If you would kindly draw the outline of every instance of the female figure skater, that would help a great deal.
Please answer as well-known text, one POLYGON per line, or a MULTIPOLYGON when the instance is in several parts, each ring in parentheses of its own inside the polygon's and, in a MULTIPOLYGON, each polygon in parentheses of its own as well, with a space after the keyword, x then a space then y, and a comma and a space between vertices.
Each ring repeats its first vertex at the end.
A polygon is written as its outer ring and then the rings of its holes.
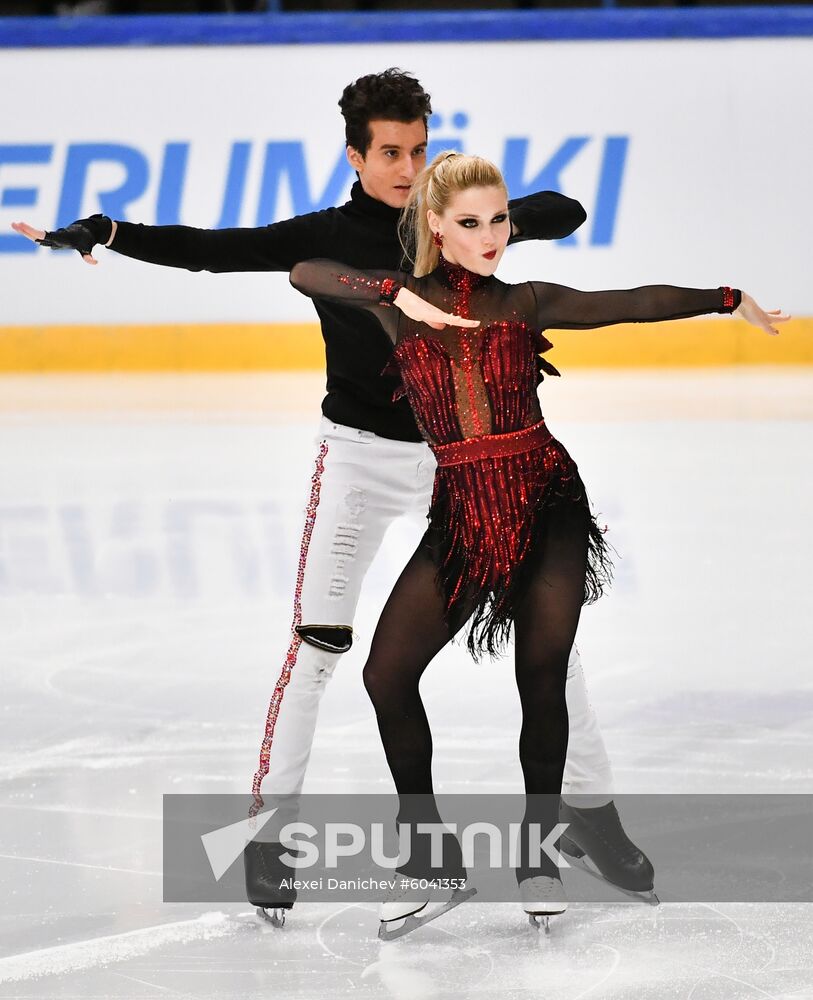
MULTIPOLYGON (((417 178, 402 220, 405 246, 414 247, 414 275, 392 271, 364 272, 324 259, 295 264, 291 284, 310 297, 356 305, 373 313, 396 346, 392 361, 422 433, 439 460, 427 532, 396 583, 376 628, 364 676, 400 802, 399 821, 409 820, 409 796, 432 794, 432 737, 419 691, 419 679, 431 660, 469 619, 468 647, 472 654, 495 653, 515 628, 515 670, 522 711, 519 751, 527 799, 524 828, 539 822, 543 839, 556 823, 568 734, 565 683, 567 662, 583 603, 597 599, 608 578, 607 546, 591 514, 585 489, 574 461, 546 427, 536 391, 542 373, 559 374, 541 355, 551 347, 542 330, 592 328, 624 322, 652 322, 717 312, 737 314, 769 333, 788 317, 778 311, 766 313, 748 296, 730 288, 697 289, 658 285, 620 291, 585 292, 541 281, 507 285, 494 276, 510 235, 506 187, 498 169, 483 158, 443 152, 417 178)), ((532 918, 566 908, 557 867, 545 854, 533 865, 525 836, 517 876, 525 910, 532 918)), ((390 897, 382 906, 382 937, 409 930, 431 917, 415 918, 428 902, 428 891, 422 899, 390 897)))

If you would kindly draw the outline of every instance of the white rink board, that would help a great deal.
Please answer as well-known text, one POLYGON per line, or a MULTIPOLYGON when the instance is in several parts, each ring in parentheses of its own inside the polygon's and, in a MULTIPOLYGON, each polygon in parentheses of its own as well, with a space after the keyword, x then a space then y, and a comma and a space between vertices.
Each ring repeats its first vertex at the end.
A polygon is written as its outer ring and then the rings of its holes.
POLYGON ((808 278, 809 179, 813 171, 813 135, 807 110, 813 102, 813 39, 750 39, 746 40, 211 47, 75 50, 3 50, 0 59, 0 92, 14 97, 0 102, 0 283, 3 293, 3 324, 309 321, 312 305, 291 290, 284 275, 196 275, 140 265, 106 253, 98 270, 80 266, 74 255, 21 252, 9 225, 18 218, 53 229, 61 203, 84 215, 100 210, 99 194, 130 183, 132 199, 119 199, 128 220, 152 223, 169 219, 203 227, 231 224, 254 226, 265 200, 264 223, 347 197, 351 175, 342 176, 343 124, 336 102, 349 79, 396 64, 415 73, 430 93, 441 122, 431 133, 441 147, 456 144, 510 166, 512 195, 522 194, 557 157, 567 161, 560 170, 548 169, 540 186, 558 188, 583 203, 590 217, 572 245, 526 245, 511 251, 499 275, 506 280, 548 279, 586 288, 623 287, 652 282, 739 286, 798 315, 813 315, 813 288, 808 278), (82 169, 79 159, 89 144, 116 144, 128 163, 96 161, 82 169), (269 143, 280 172, 262 187, 269 143), (230 163, 234 182, 226 198, 230 163))

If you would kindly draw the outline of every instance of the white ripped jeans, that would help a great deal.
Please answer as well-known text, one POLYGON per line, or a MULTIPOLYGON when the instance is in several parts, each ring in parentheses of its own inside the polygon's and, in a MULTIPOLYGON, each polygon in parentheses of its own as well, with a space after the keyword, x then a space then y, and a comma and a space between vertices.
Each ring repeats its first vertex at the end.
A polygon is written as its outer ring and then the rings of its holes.
MULTIPOLYGON (((322 419, 316 441, 318 450, 301 549, 295 599, 294 625, 352 626, 363 580, 393 519, 408 514, 426 515, 429 505, 436 466, 434 456, 426 443, 401 442, 322 419)), ((342 655, 317 648, 294 635, 269 709, 264 745, 268 769, 262 791, 276 795, 296 794, 301 791, 311 751, 321 697, 342 655)), ((593 796, 581 805, 601 805, 612 797, 612 772, 594 710, 589 701, 579 654, 575 644, 569 657, 566 690, 569 719, 569 739, 562 794, 593 796)))

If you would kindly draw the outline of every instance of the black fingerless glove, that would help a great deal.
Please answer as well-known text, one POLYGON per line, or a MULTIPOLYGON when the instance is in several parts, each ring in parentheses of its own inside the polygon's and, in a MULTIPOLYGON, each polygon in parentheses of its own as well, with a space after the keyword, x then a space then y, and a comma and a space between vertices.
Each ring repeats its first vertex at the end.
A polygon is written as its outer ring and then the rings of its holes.
POLYGON ((35 241, 43 246, 53 249, 74 249, 82 255, 90 254, 95 244, 106 244, 110 239, 112 231, 112 222, 110 218, 101 214, 95 214, 88 218, 75 221, 68 226, 52 232, 46 232, 44 239, 35 241))

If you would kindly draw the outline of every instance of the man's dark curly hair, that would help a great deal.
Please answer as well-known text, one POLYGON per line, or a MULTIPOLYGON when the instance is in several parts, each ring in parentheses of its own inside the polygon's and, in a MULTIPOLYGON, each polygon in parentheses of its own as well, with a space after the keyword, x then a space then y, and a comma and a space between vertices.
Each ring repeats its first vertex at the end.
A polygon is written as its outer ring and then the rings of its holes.
POLYGON ((422 118, 425 126, 431 112, 430 95, 426 93, 415 77, 394 67, 380 73, 363 76, 345 87, 339 105, 345 121, 346 146, 355 148, 365 157, 372 140, 370 125, 371 120, 387 120, 407 123, 422 118))

